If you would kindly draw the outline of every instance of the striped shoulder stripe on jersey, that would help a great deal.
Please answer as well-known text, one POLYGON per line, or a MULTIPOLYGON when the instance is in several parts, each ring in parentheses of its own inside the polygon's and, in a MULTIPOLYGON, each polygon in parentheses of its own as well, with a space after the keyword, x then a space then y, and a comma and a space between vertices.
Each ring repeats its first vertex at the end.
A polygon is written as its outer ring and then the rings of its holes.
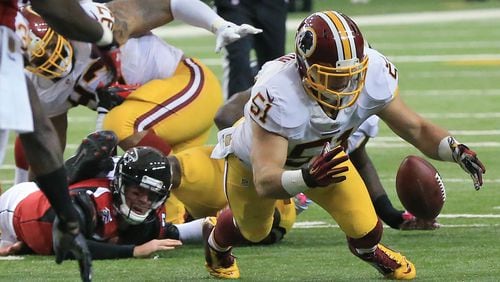
POLYGON ((353 36, 350 36, 354 33, 349 26, 344 18, 338 13, 334 11, 326 11, 328 12, 320 13, 320 15, 322 18, 328 25, 333 32, 334 36, 334 39, 336 43, 339 61, 353 59, 356 55, 356 48, 353 36))

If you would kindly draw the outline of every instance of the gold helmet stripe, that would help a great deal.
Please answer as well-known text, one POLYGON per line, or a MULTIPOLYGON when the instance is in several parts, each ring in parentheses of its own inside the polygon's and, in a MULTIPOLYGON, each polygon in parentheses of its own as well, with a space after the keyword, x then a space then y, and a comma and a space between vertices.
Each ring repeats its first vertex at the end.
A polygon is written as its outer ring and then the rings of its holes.
MULTIPOLYGON (((340 41, 342 45, 338 44, 337 47, 342 46, 343 56, 343 60, 348 60, 353 58, 353 54, 355 54, 355 50, 353 50, 354 45, 352 41, 352 35, 351 37, 352 32, 348 25, 347 25, 345 21, 337 12, 331 11, 324 12, 331 21, 335 27, 335 28, 340 36, 340 41)), ((339 56, 339 61, 341 58, 339 56)))

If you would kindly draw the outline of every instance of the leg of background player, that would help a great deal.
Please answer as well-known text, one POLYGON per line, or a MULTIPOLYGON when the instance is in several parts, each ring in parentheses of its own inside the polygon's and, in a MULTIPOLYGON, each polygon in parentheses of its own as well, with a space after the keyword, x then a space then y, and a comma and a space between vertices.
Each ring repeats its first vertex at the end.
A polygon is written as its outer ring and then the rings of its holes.
POLYGON ((366 185, 377 214, 383 221, 391 227, 397 229, 404 220, 402 215, 404 212, 394 208, 385 191, 381 183, 378 175, 365 149, 365 144, 369 140, 365 138, 365 142, 353 152, 349 154, 350 159, 359 172, 366 185))
POLYGON ((91 257, 84 238, 79 232, 78 217, 69 195, 66 174, 63 164, 62 150, 56 133, 50 121, 45 115, 42 108, 37 94, 31 81, 27 79, 28 90, 33 114, 34 128, 33 132, 20 134, 20 138, 37 183, 49 200, 59 219, 58 224, 54 224, 53 240, 57 263, 61 263, 65 258, 66 253, 70 250, 79 261, 82 279, 86 281, 91 279, 91 257))

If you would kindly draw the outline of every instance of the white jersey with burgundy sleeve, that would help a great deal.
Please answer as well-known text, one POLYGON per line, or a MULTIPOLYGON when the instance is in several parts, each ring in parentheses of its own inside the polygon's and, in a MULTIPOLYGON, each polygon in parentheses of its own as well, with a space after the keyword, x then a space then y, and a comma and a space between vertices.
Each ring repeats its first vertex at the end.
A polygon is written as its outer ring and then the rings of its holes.
MULTIPOLYGON (((31 74, 44 108, 50 117, 64 113, 76 105, 84 105, 95 111, 97 105, 96 90, 99 86, 108 84, 112 78, 111 74, 102 61, 92 58, 91 44, 71 41, 74 49, 75 61, 73 70, 65 77, 54 81, 31 74)), ((152 34, 130 39, 120 47, 122 54, 122 70, 125 81, 129 84, 143 84, 151 80, 169 77, 173 74, 183 55, 181 50, 166 43, 158 37, 152 34)))
MULTIPOLYGON (((397 78, 393 66, 385 57, 375 50, 367 48, 366 53, 369 58, 368 68, 365 85, 356 102, 353 106, 341 109, 335 119, 328 117, 316 101, 309 97, 303 88, 297 68, 294 54, 287 55, 264 65, 252 90, 251 98, 244 108, 245 120, 233 129, 232 136, 231 149, 225 152, 232 152, 250 166, 250 151, 252 140, 251 120, 255 122, 265 130, 280 135, 288 140, 288 150, 287 167, 297 167, 305 163, 312 157, 320 153, 324 143, 328 141, 332 146, 341 144, 348 150, 348 139, 359 127, 364 121, 384 108, 393 98, 397 91, 397 78)), ((220 141, 214 152, 214 156, 221 155, 216 153, 222 144, 220 141)))

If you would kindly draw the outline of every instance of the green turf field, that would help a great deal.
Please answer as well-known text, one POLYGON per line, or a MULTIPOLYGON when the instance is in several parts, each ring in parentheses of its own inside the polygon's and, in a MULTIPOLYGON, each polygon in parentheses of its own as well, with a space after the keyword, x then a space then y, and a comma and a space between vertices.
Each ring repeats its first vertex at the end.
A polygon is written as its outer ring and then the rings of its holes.
MULTIPOLYGON (((316 0, 314 9, 335 8, 359 20, 362 32, 371 45, 388 56, 397 67, 400 79, 400 94, 409 105, 424 116, 448 129, 460 140, 475 150, 487 168, 483 190, 475 191, 469 177, 455 164, 432 161, 442 175, 447 191, 447 200, 438 221, 444 226, 437 231, 397 231, 385 228, 383 242, 403 252, 416 266, 418 279, 424 281, 498 281, 500 276, 500 249, 498 241, 500 234, 500 99, 500 0, 479 1, 451 0, 445 1, 373 0, 367 5, 351 5, 349 1, 316 0), (385 15, 389 17, 394 13, 416 13, 402 18, 407 23, 374 24, 373 15, 385 15), (427 22, 420 22, 417 16, 422 16, 425 11, 454 11, 459 14, 458 20, 443 21, 449 14, 436 15, 427 22), (483 12, 477 18, 468 19, 474 10, 483 12), (496 12, 496 18, 487 15, 496 12)), ((347 248, 344 235, 326 214, 315 205, 298 217, 299 225, 278 245, 266 247, 242 247, 235 250, 243 280, 250 281, 353 281, 380 280, 381 276, 371 267, 351 255, 347 248)), ((203 250, 199 244, 160 254, 158 259, 138 259, 94 262, 95 281, 188 281, 209 279, 204 267, 203 250)), ((65 262, 61 267, 55 264, 52 257, 27 256, 22 260, 0 261, 0 281, 78 281, 77 263, 65 262)), ((411 154, 422 155, 391 132, 385 125, 381 125, 380 136, 370 141, 368 149, 391 199, 397 207, 401 207, 395 194, 394 181, 397 168, 404 157, 411 154)), ((190 56, 198 57, 213 69, 217 75, 221 75, 220 56, 213 53, 214 39, 208 35, 194 38, 168 37, 168 42, 183 49, 190 56)), ((79 141, 94 128, 94 114, 86 109, 81 108, 71 111, 67 156, 75 149, 79 141)), ((11 183, 13 160, 10 145, 4 164, 0 169, 0 180, 5 190, 11 183)), ((288 51, 292 51, 294 30, 288 32, 288 51)), ((290 23, 306 14, 289 14, 290 23)))

